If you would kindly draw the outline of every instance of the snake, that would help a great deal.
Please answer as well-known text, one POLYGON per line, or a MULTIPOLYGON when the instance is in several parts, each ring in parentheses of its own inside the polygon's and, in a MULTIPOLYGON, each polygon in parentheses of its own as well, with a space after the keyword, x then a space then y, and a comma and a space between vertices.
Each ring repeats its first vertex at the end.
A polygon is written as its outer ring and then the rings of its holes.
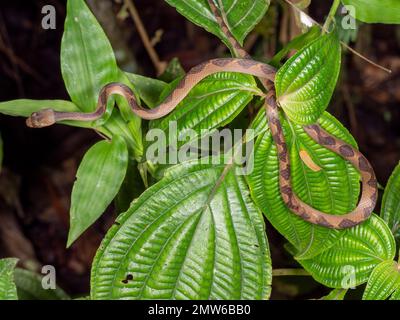
POLYGON ((252 75, 258 78, 267 92, 263 97, 269 129, 277 151, 279 174, 279 183, 280 195, 284 203, 290 211, 305 221, 315 225, 333 229, 344 229, 353 227, 365 221, 371 216, 377 200, 377 181, 373 168, 365 156, 356 148, 325 131, 317 122, 303 126, 304 131, 312 140, 351 163, 360 173, 361 179, 362 193, 357 205, 351 212, 335 215, 317 210, 301 200, 294 192, 291 183, 291 170, 289 152, 285 139, 280 118, 280 111, 274 88, 276 69, 270 65, 253 60, 238 42, 229 29, 227 19, 221 12, 213 0, 208 0, 209 6, 217 22, 229 43, 235 57, 211 59, 190 69, 180 81, 176 87, 157 107, 150 109, 141 107, 137 101, 134 92, 127 86, 121 83, 115 82, 107 84, 101 89, 95 111, 87 113, 81 112, 61 112, 49 108, 40 110, 31 114, 26 121, 27 126, 34 128, 46 127, 58 122, 67 120, 92 121, 99 119, 104 115, 109 97, 113 95, 121 95, 127 100, 132 112, 143 119, 150 120, 158 119, 167 115, 174 110, 177 106, 200 81, 210 75, 220 72, 234 72, 252 75))

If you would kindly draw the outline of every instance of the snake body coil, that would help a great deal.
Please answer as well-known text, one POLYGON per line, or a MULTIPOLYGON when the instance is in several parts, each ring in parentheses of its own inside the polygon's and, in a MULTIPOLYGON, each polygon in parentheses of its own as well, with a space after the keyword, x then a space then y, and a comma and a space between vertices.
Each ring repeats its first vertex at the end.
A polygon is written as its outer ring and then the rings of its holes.
MULTIPOLYGON (((304 130, 313 140, 347 160, 361 173, 362 193, 358 206, 351 212, 343 215, 335 215, 327 214, 313 208, 299 199, 293 191, 290 179, 290 164, 288 151, 279 117, 279 112, 276 102, 274 86, 270 79, 260 78, 260 81, 269 92, 267 97, 265 105, 270 131, 277 149, 279 164, 279 184, 282 198, 287 207, 298 216, 304 220, 314 224, 336 229, 342 229, 352 227, 361 223, 370 217, 376 204, 377 198, 377 182, 373 168, 365 157, 357 150, 350 145, 332 136, 320 127, 317 123, 309 126, 303 126, 304 130)), ((243 58, 251 58, 249 54, 245 51, 232 34, 227 26, 227 23, 212 0, 208 0, 209 6, 215 17, 217 22, 227 38, 236 56, 243 58)))
POLYGON ((265 102, 269 128, 277 149, 279 161, 279 184, 282 198, 287 207, 298 216, 308 222, 330 228, 341 229, 352 227, 368 219, 374 209, 377 198, 377 181, 373 170, 367 159, 355 148, 324 131, 317 123, 303 127, 306 133, 316 142, 349 161, 361 173, 362 193, 358 206, 351 212, 343 215, 332 215, 317 210, 300 200, 293 191, 290 179, 290 166, 288 150, 279 118, 279 113, 273 83, 275 76, 275 69, 267 64, 261 63, 254 60, 246 53, 230 32, 213 1, 209 0, 210 7, 223 31, 227 37, 234 51, 239 58, 214 59, 203 63, 191 69, 174 90, 160 105, 153 109, 146 109, 139 106, 131 89, 120 83, 111 83, 104 86, 100 92, 96 110, 91 113, 69 112, 60 112, 50 109, 46 109, 33 113, 27 120, 27 126, 36 128, 48 126, 60 121, 67 120, 92 121, 100 118, 105 113, 108 98, 114 94, 122 95, 128 102, 133 112, 143 119, 151 120, 160 118, 170 113, 198 82, 211 74, 219 72, 238 72, 257 76, 268 91, 265 102))

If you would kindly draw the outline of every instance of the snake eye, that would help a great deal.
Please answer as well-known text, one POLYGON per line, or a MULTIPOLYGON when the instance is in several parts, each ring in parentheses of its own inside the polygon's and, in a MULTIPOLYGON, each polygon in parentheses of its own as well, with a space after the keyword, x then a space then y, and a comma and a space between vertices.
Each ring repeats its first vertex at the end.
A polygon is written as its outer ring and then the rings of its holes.
POLYGON ((36 112, 33 112, 29 118, 28 118, 26 122, 28 126, 33 128, 37 128, 41 127, 40 120, 40 113, 36 112))

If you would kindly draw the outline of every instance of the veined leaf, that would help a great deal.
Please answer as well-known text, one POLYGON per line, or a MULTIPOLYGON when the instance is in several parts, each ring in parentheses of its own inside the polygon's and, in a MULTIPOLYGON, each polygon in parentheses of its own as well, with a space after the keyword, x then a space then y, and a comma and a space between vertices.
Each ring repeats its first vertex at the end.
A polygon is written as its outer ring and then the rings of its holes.
POLYGON ((342 0, 343 4, 353 6, 355 10, 350 10, 350 14, 354 14, 355 18, 361 21, 369 23, 375 23, 400 24, 400 2, 397 0, 342 0))
POLYGON ((77 178, 72 190, 70 216, 70 227, 67 246, 69 247, 87 228, 97 220, 111 202, 118 192, 126 174, 128 159, 128 151, 124 139, 118 136, 114 136, 111 142, 105 141, 100 141, 90 148, 85 155, 78 169, 77 178))
POLYGON ((225 72, 212 75, 202 80, 199 84, 195 86, 184 100, 177 106, 175 110, 164 118, 151 121, 150 126, 152 129, 157 128, 165 132, 170 141, 167 141, 167 145, 172 144, 177 140, 177 147, 210 133, 212 130, 225 125, 232 121, 251 100, 255 94, 261 94, 253 77, 237 73, 227 73, 225 72), (188 138, 184 133, 188 133, 188 129, 194 130, 193 135, 188 138), (172 121, 176 121, 176 129, 171 127, 172 121))
MULTIPOLYGON (((266 12, 269 6, 270 0, 243 0, 239 1, 235 0, 216 0, 216 2, 226 19, 229 29, 238 41, 242 44, 246 36, 255 26, 259 22, 266 12)), ((194 23, 202 27, 219 37, 229 47, 229 42, 226 36, 222 31, 209 7, 207 0, 166 0, 167 3, 176 8, 178 12, 194 23)))
MULTIPOLYGON (((42 109, 50 108, 56 111, 69 112, 79 112, 80 110, 75 104, 69 101, 61 100, 42 100, 20 99, 0 102, 0 113, 12 116, 17 116, 28 117, 34 112, 36 112, 42 109)), ((72 126, 83 127, 91 127, 90 123, 82 121, 63 121, 60 123, 64 123, 72 126)))
POLYGON ((289 118, 293 121, 300 124, 309 124, 315 122, 326 109, 332 96, 338 77, 340 69, 341 55, 340 43, 335 33, 329 33, 321 36, 299 51, 286 62, 277 72, 275 82, 278 101, 289 118))
POLYGON ((395 292, 391 295, 390 300, 400 300, 400 287, 398 287, 395 292))
MULTIPOLYGON (((351 211, 356 205, 359 194, 359 176, 356 170, 344 159, 313 141, 304 131, 302 126, 289 123, 281 116, 286 141, 290 153, 292 185, 295 193, 305 202, 321 211, 334 214, 341 214, 351 211), (311 170, 301 159, 299 154, 300 150, 305 150, 313 160, 322 170, 316 171, 311 170)), ((327 249, 335 243, 343 233, 342 231, 325 228, 308 223, 298 217, 287 208, 280 195, 277 151, 269 130, 257 138, 254 148, 254 169, 248 177, 252 197, 272 224, 296 249, 297 258, 305 259, 314 256, 327 249)), ((335 136, 355 146, 355 141, 349 133, 333 116, 326 112, 319 118, 319 125, 335 136)), ((260 120, 267 126, 265 117, 260 120)), ((259 112, 265 113, 264 109, 259 112)))
POLYGON ((96 105, 100 89, 107 84, 118 80, 119 70, 117 66, 112 48, 103 30, 83 0, 68 0, 67 5, 67 16, 65 21, 64 32, 61 45, 61 66, 63 78, 68 92, 73 102, 83 111, 93 111, 96 105))
POLYGON ((381 262, 387 260, 393 260, 396 250, 394 239, 387 225, 382 219, 374 214, 371 218, 362 224, 350 229, 347 229, 345 235, 340 238, 331 248, 311 259, 298 261, 313 277, 317 281, 329 287, 336 288, 348 288, 357 286, 367 281, 373 269, 381 262))
POLYGON ((235 174, 235 167, 217 162, 213 164, 210 158, 200 160, 190 161, 176 166, 169 170, 163 179, 148 189, 134 202, 129 210, 118 217, 117 222, 108 232, 97 253, 92 267, 91 284, 91 299, 264 299, 269 297, 271 281, 271 264, 262 216, 251 201, 244 178, 235 174))
POLYGON ((254 131, 253 134, 253 139, 257 138, 260 135, 268 131, 269 129, 267 121, 267 116, 265 108, 261 107, 261 108, 256 115, 252 121, 249 127, 250 128, 254 131))
POLYGON ((382 203, 381 216, 388 224, 397 241, 400 237, 400 164, 398 164, 391 175, 389 179, 386 187, 384 193, 382 203))
POLYGON ((0 300, 18 300, 16 288, 14 281, 14 269, 17 263, 18 259, 14 258, 7 258, 3 259, 0 259, 0 300))
POLYGON ((363 295, 363 300, 384 300, 388 298, 395 290, 400 288, 400 280, 399 265, 395 261, 390 260, 384 261, 377 265, 369 277, 367 285, 363 295))
POLYGON ((43 288, 42 283, 42 276, 39 275, 31 271, 18 268, 16 268, 14 272, 14 278, 17 289, 18 299, 21 300, 65 300, 69 299, 68 295, 59 287, 57 285, 56 289, 47 290, 43 288))

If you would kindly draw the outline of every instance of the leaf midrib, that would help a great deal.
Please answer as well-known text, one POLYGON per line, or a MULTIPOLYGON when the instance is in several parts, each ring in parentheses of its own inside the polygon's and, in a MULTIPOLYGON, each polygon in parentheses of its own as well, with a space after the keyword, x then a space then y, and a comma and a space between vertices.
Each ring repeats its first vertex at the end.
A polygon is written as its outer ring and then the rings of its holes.
MULTIPOLYGON (((161 214, 147 226, 143 230, 131 244, 127 249, 125 253, 120 260, 120 262, 114 273, 114 276, 111 282, 110 291, 110 296, 115 287, 113 283, 116 283, 116 277, 122 266, 125 259, 130 252, 133 247, 144 233, 156 222, 170 212, 175 206, 179 205, 179 202, 177 202, 170 206, 163 211, 165 212, 161 214)), ((197 193, 203 189, 206 189, 211 185, 207 184, 201 188, 197 189, 190 193, 184 198, 179 200, 185 200, 192 196, 193 194, 197 193)), ((149 278, 150 274, 151 273, 148 273, 145 278, 144 283, 145 281, 144 287, 147 282, 149 278)), ((156 192, 153 196, 158 193, 162 190, 169 187, 168 186, 168 185, 162 188, 156 192)), ((158 257, 153 263, 152 268, 158 261, 159 255, 158 257)), ((165 245, 164 243, 163 247, 163 249, 165 245)), ((111 243, 111 239, 109 242, 111 243)), ((114 237, 116 234, 115 232, 114 237)))

